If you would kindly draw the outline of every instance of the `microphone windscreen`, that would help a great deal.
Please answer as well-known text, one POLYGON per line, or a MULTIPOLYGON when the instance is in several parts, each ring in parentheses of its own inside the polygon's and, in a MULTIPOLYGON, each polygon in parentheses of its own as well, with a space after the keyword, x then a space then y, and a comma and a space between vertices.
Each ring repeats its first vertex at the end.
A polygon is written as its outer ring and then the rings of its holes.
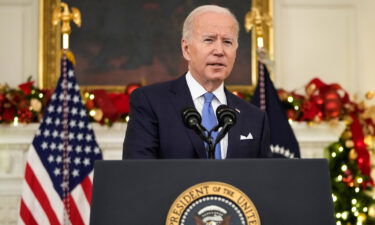
POLYGON ((185 108, 182 112, 182 115, 183 121, 186 126, 190 128, 194 128, 192 127, 198 123, 199 124, 200 124, 202 120, 200 115, 198 111, 195 108, 191 107, 187 107, 189 108, 185 108))
POLYGON ((217 108, 216 113, 217 119, 220 126, 222 126, 229 120, 231 120, 233 126, 236 122, 236 115, 235 110, 226 105, 221 105, 217 108))

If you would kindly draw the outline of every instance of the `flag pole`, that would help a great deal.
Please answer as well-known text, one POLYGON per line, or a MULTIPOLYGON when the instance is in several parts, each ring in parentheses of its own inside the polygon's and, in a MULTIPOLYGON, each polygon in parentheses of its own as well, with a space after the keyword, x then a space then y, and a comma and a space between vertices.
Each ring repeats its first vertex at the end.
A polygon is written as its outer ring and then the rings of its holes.
POLYGON ((70 189, 70 177, 69 136, 69 110, 68 78, 68 74, 67 55, 69 51, 69 37, 72 31, 70 24, 73 21, 79 28, 81 25, 81 16, 80 12, 77 8, 73 8, 72 7, 70 11, 68 4, 61 2, 59 6, 54 10, 52 18, 52 22, 54 26, 61 25, 62 43, 62 52, 61 69, 62 81, 63 111, 63 121, 62 119, 63 131, 62 129, 63 137, 62 139, 63 143, 63 180, 62 184, 63 196, 63 201, 65 209, 64 217, 63 219, 64 225, 70 224, 72 220, 71 215, 70 189))

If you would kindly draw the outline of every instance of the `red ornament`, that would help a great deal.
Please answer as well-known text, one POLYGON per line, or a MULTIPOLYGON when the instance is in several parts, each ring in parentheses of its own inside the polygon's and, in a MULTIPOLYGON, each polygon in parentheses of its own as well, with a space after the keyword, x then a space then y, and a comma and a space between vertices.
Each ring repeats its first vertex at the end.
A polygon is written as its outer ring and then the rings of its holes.
POLYGON ((94 108, 95 106, 94 101, 92 100, 87 100, 85 106, 86 104, 86 108, 90 110, 94 108))
POLYGON ((332 90, 328 91, 327 91, 324 96, 324 113, 325 117, 330 118, 335 118, 339 117, 341 111, 342 105, 341 98, 336 91, 332 90))
POLYGON ((136 83, 132 83, 134 84, 128 84, 125 90, 125 94, 129 95, 136 89, 142 86, 140 85, 142 84, 136 83))

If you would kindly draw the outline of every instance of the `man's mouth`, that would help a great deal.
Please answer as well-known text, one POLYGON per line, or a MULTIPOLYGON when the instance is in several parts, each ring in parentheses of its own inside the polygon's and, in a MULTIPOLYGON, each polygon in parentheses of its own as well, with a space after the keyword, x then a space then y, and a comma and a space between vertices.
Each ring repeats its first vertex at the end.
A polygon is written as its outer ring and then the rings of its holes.
POLYGON ((209 66, 214 66, 221 67, 225 67, 225 64, 219 63, 208 63, 209 66))

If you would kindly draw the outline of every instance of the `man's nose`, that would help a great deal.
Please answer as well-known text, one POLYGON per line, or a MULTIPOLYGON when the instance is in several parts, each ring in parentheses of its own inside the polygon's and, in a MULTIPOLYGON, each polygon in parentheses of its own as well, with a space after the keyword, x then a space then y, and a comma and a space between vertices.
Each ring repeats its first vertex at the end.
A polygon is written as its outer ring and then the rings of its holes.
POLYGON ((224 54, 223 43, 219 41, 216 41, 214 47, 213 54, 217 56, 223 56, 224 54))

